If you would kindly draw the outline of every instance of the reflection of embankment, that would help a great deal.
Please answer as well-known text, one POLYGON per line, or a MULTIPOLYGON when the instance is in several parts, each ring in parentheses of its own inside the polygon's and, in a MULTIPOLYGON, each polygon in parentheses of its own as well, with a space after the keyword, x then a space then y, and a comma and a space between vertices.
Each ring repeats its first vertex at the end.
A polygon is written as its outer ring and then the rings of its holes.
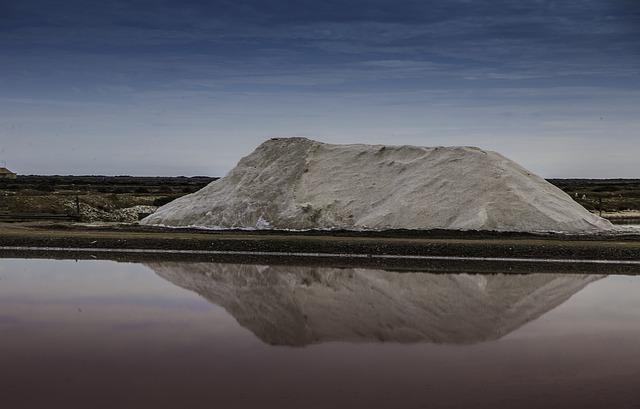
POLYGON ((590 275, 537 274, 521 275, 488 275, 399 273, 381 270, 201 263, 164 262, 148 264, 158 275, 179 286, 197 293, 208 300, 225 308, 241 324, 265 342, 277 345, 303 345, 332 341, 367 342, 406 342, 473 343, 500 338, 558 306, 600 276, 590 275))

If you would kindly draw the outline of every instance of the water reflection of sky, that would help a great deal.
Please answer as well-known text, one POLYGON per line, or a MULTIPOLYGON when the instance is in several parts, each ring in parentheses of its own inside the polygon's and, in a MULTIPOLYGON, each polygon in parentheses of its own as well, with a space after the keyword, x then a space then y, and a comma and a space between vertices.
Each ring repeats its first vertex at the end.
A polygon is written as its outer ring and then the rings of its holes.
MULTIPOLYGON (((98 261, 0 260, 0 393, 11 408, 66 407, 218 407, 231 408, 254 407, 302 408, 345 407, 572 407, 632 407, 640 402, 636 387, 640 369, 640 278, 620 276, 593 279, 560 305, 527 322, 496 340, 467 344, 330 341, 295 347, 268 345, 226 311, 192 291, 174 285, 143 265, 98 261)), ((544 292, 534 291, 516 299, 510 311, 521 305, 537 305, 549 298, 549 291, 564 291, 564 286, 545 287, 544 292)), ((296 286, 291 302, 307 312, 315 300, 306 289, 296 286)), ((209 290, 187 269, 181 271, 181 285, 206 294, 209 290)), ((376 275, 377 292, 393 285, 379 281, 388 275, 376 275)), ((461 281, 484 289, 483 277, 461 281)), ((261 319, 273 317, 273 311, 257 310, 261 319)), ((508 278, 498 289, 515 291, 508 278)), ((404 286, 406 299, 417 289, 404 286)), ((372 317, 357 316, 361 323, 372 317)), ((342 288, 331 288, 338 295, 342 288)), ((389 298, 390 291, 379 296, 389 298)))

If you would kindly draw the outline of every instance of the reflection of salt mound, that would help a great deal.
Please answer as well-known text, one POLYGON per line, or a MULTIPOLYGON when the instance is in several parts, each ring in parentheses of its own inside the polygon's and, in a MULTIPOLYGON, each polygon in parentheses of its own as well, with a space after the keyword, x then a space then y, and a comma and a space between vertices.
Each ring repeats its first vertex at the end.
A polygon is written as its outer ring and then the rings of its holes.
POLYGON ((143 224, 232 228, 310 229, 319 228, 364 229, 451 229, 474 230, 587 232, 613 228, 609 222, 587 211, 559 189, 499 154, 470 147, 430 148, 406 146, 330 145, 302 138, 270 139, 241 161, 228 175, 197 192, 178 199, 160 208, 157 212, 143 220, 143 224))
POLYGON ((331 341, 369 342, 373 341, 399 342, 472 343, 499 338, 559 305, 599 276, 542 274, 520 275, 453 275, 417 273, 399 273, 377 270, 279 266, 272 267, 251 265, 167 262, 148 264, 158 275, 179 286, 196 292, 208 300, 225 308, 241 324, 265 342, 278 345, 302 345, 331 341))

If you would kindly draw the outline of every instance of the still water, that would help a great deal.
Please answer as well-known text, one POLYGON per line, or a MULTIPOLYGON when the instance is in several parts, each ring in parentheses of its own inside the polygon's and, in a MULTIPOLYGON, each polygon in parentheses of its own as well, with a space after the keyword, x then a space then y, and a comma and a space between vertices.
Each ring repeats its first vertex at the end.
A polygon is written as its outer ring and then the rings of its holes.
POLYGON ((397 272, 380 270, 207 263, 163 262, 140 264, 99 261, 0 259, 0 406, 8 408, 501 408, 640 408, 640 277, 585 274, 470 275, 397 272))

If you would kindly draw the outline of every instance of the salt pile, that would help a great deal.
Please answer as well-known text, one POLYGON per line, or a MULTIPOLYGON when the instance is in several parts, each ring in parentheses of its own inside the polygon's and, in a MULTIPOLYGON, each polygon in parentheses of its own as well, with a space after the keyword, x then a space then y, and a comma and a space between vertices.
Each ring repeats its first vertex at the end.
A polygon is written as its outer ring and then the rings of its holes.
POLYGON ((242 325, 268 344, 299 346, 328 342, 396 342, 405 343, 422 342, 467 344, 499 339, 558 306, 592 282, 602 278, 596 275, 547 273, 518 275, 502 275, 435 274, 407 272, 400 273, 370 269, 341 269, 310 266, 276 266, 204 263, 159 262, 146 264, 160 276, 178 286, 195 292, 211 302, 222 307, 242 325))
POLYGON ((554 231, 572 233, 590 233, 614 229, 611 223, 589 212, 558 188, 497 153, 472 147, 434 147, 326 144, 304 138, 276 138, 264 142, 252 153, 241 160, 227 176, 194 193, 180 198, 160 208, 141 222, 148 225, 189 226, 216 228, 326 229, 378 230, 397 229, 438 229, 516 231, 527 232, 554 231))

